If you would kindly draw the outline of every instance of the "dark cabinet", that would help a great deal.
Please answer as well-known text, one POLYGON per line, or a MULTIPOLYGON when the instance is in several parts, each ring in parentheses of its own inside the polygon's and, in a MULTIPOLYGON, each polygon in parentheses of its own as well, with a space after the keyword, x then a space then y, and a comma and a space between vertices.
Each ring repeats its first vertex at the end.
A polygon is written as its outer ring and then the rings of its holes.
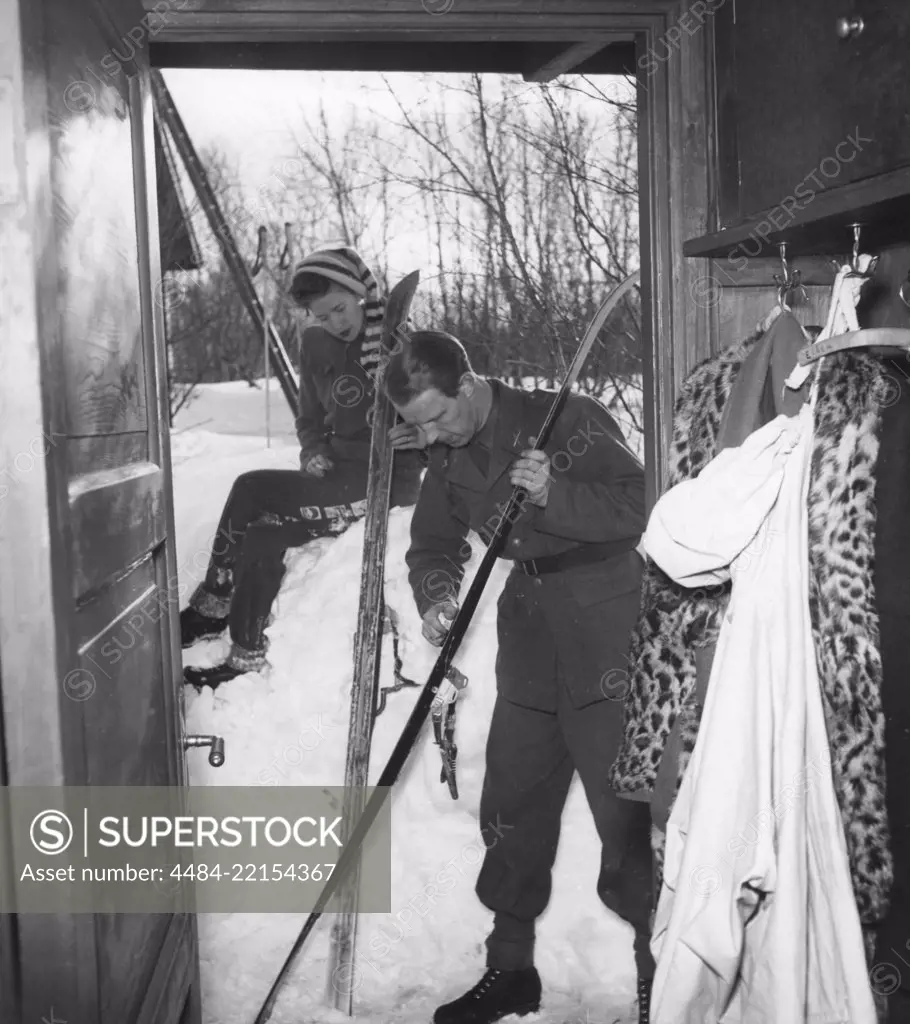
POLYGON ((799 0, 738 0, 717 11, 716 56, 720 169, 719 209, 722 228, 783 203, 790 197, 804 205, 814 193, 842 186, 910 164, 910 4, 905 0, 799 0), (845 39, 838 35, 838 19, 862 18, 862 31, 845 39))
MULTIPOLYGON (((859 211, 865 223, 883 240, 899 218, 903 238, 910 237, 910 18, 910 0, 727 0, 713 18, 716 115, 716 237, 746 225, 769 221, 769 230, 759 232, 766 246, 789 235, 811 248, 823 243, 824 231, 800 229, 833 217, 843 238, 849 210, 859 211), (861 32, 847 30, 852 19, 862 19, 861 32)), ((686 246, 689 255, 709 255, 704 246, 686 246)))

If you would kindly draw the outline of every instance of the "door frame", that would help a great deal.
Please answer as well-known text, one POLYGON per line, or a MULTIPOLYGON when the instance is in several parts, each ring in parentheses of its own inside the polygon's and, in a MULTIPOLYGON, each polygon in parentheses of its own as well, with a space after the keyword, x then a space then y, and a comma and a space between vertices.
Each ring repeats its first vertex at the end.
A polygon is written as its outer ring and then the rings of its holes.
MULTIPOLYGON (((709 261, 682 257, 683 240, 709 231, 714 222, 709 183, 714 135, 713 71, 709 58, 713 45, 713 15, 726 0, 707 0, 701 20, 694 18, 689 0, 604 0, 596 4, 548 0, 529 0, 525 5, 489 0, 482 10, 462 10, 457 0, 447 5, 445 15, 433 18, 425 5, 366 5, 360 0, 337 0, 333 8, 320 0, 295 0, 255 11, 261 0, 233 0, 195 0, 191 11, 174 5, 151 44, 152 65, 167 69, 156 57, 185 47, 187 56, 179 66, 205 68, 221 61, 206 61, 207 50, 214 55, 229 43, 253 43, 264 48, 261 66, 276 69, 279 61, 264 54, 270 42, 287 45, 288 40, 335 43, 381 39, 433 41, 550 41, 576 33, 578 38, 635 39, 638 108, 639 198, 642 298, 644 426, 648 510, 665 487, 676 390, 695 362, 711 353, 716 332, 716 304, 702 299, 698 283, 710 280, 709 261)), ((148 11, 155 0, 143 0, 148 11)))
MULTIPOLYGON (((158 621, 163 634, 162 649, 170 651, 172 688, 165 691, 165 710, 171 727, 168 732, 168 760, 177 766, 177 786, 189 783, 185 737, 185 697, 179 623, 178 575, 173 494, 166 340, 164 309, 155 297, 162 294, 155 284, 161 280, 160 244, 157 205, 153 94, 149 68, 141 67, 129 80, 131 121, 133 126, 133 153, 142 323, 148 325, 151 344, 145 355, 149 397, 157 397, 157 429, 150 438, 149 461, 159 465, 166 483, 165 521, 166 535, 163 560, 158 564, 157 588, 167 596, 168 613, 158 621)), ((136 1024, 156 1024, 163 1020, 200 1024, 202 1015, 198 952, 198 927, 196 914, 174 914, 149 988, 167 997, 179 992, 180 1006, 166 1005, 146 999, 136 1024), (193 964, 187 964, 181 954, 188 943, 193 953, 193 964)))
MULTIPOLYGON (((5 307, 0 322, 0 403, 6 412, 0 443, 0 466, 13 467, 40 443, 50 451, 35 471, 24 473, 0 500, 0 661, 3 672, 0 706, 5 741, 6 773, 10 785, 60 785, 84 758, 85 735, 64 727, 59 690, 63 667, 75 661, 65 629, 44 637, 38 626, 67 616, 71 536, 49 524, 67 522, 67 471, 62 452, 52 444, 63 415, 50 399, 50 384, 62 374, 60 338, 40 338, 40 325, 54 325, 56 316, 55 274, 36 274, 53 259, 52 175, 44 84, 40 73, 26 73, 25 60, 40 62, 42 54, 20 43, 43 38, 41 4, 0 0, 0 79, 8 78, 13 97, 15 181, 0 183, 12 198, 0 194, 0 299, 5 307), (46 240, 47 251, 35 252, 35 239, 46 240), (36 749, 35 736, 46 737, 46 745, 36 749)), ((713 108, 710 18, 700 32, 680 34, 679 25, 687 8, 677 0, 652 0, 600 5, 584 14, 584 30, 635 36, 638 69, 640 230, 643 310, 643 377, 648 509, 664 487, 676 389, 696 359, 711 352, 714 310, 692 301, 692 285, 707 274, 708 261, 683 258, 683 240, 713 228, 709 206, 713 108)), ((95 1024, 89 992, 95 969, 92 919, 86 915, 56 919, 35 915, 18 919, 14 931, 20 953, 14 990, 21 993, 21 1012, 38 1021, 54 1003, 64 1016, 95 1024), (39 966, 52 962, 58 967, 52 981, 39 966)), ((150 224, 139 218, 142 314, 151 342, 148 381, 156 393, 167 372, 163 316, 153 297, 160 274, 155 173, 147 72, 139 69, 133 91, 144 116, 145 139, 133 141, 143 157, 134 161, 137 191, 144 190, 150 224)), ((177 580, 170 447, 164 407, 152 449, 168 480, 166 570, 170 581, 177 580)), ((553 29, 515 9, 499 18, 500 36, 547 38, 553 29)), ((161 626, 169 631, 175 682, 174 701, 183 704, 176 604, 161 626)), ((180 23, 194 12, 172 11, 160 42, 187 40, 180 23)), ((536 0, 535 8, 572 25, 580 15, 560 9, 565 0, 536 0)), ((306 22, 315 37, 342 31, 321 26, 319 14, 306 22)), ((199 1020, 198 983, 190 987, 191 1020, 199 1020)), ((181 719, 175 707, 173 743, 179 744, 181 719)), ((186 918, 176 928, 190 927, 195 941, 196 918, 186 918)), ((380 9, 365 20, 395 16, 380 9)), ((218 43, 224 37, 215 29, 207 40, 218 43)), ((337 14, 322 4, 327 23, 337 14)))

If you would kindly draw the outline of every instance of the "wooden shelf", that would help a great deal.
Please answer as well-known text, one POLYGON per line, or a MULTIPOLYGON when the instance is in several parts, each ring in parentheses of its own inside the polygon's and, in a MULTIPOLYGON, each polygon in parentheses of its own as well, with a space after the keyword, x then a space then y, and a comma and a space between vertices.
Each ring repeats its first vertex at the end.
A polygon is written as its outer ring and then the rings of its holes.
POLYGON ((872 253, 907 240, 910 235, 910 166, 839 188, 817 192, 812 199, 804 197, 798 210, 791 201, 788 208, 782 204, 735 227, 687 240, 682 248, 686 257, 728 258, 740 264, 744 258, 778 256, 780 242, 787 242, 787 256, 828 255, 833 257, 849 253, 853 243, 852 223, 863 224, 860 242, 861 251, 872 253))

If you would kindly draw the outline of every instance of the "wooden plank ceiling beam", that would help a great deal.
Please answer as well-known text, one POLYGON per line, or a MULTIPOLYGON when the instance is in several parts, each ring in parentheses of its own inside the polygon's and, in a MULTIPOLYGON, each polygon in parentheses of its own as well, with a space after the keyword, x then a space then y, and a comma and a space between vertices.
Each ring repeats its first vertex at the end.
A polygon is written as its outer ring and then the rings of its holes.
POLYGON ((572 46, 582 40, 638 30, 659 12, 675 10, 679 0, 183 0, 170 4, 166 15, 152 14, 162 6, 155 0, 141 0, 151 16, 157 17, 154 36, 155 43, 188 42, 331 42, 359 38, 366 41, 398 39, 402 41, 476 42, 533 41, 572 46))
POLYGON ((611 42, 610 36, 596 36, 595 38, 576 43, 564 49, 554 57, 535 69, 527 72, 523 76, 525 81, 537 83, 545 83, 551 81, 560 75, 568 72, 595 55, 611 42))
MULTIPOLYGON (((263 70, 373 71, 429 73, 463 73, 468 72, 524 75, 530 70, 540 69, 558 54, 563 44, 506 41, 450 42, 432 41, 404 42, 375 38, 370 41, 291 42, 286 40, 263 42, 152 42, 151 53, 153 66, 164 68, 251 68, 263 70)), ((576 68, 585 74, 615 74, 634 73, 635 50, 633 41, 616 43, 612 36, 609 43, 576 68)))

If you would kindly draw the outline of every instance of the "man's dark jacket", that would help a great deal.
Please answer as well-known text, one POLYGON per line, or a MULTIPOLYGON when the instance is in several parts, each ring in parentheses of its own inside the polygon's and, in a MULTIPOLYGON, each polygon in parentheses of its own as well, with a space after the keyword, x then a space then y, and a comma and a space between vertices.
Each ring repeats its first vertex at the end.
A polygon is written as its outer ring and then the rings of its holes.
MULTIPOLYGON (((588 396, 571 394, 544 449, 551 459, 551 485, 545 509, 528 502, 513 524, 502 557, 522 561, 560 554, 583 545, 607 545, 608 558, 533 579, 518 570, 511 572, 499 602, 499 652, 497 670, 500 693, 516 703, 544 710, 555 709, 554 681, 548 667, 556 657, 575 707, 606 698, 622 700, 617 674, 624 670, 630 631, 637 615, 643 562, 635 549, 645 526, 643 466, 627 446, 618 426, 601 404, 588 396), (540 602, 550 626, 549 637, 520 627, 529 602, 540 602)), ((509 470, 522 451, 531 447, 556 394, 547 390, 523 391, 491 379, 496 407, 493 439, 486 478, 482 474, 471 452, 474 442, 460 449, 434 444, 413 518, 407 560, 410 584, 421 616, 436 602, 457 595, 472 548, 466 538, 472 530, 487 544, 512 492, 509 470)))

